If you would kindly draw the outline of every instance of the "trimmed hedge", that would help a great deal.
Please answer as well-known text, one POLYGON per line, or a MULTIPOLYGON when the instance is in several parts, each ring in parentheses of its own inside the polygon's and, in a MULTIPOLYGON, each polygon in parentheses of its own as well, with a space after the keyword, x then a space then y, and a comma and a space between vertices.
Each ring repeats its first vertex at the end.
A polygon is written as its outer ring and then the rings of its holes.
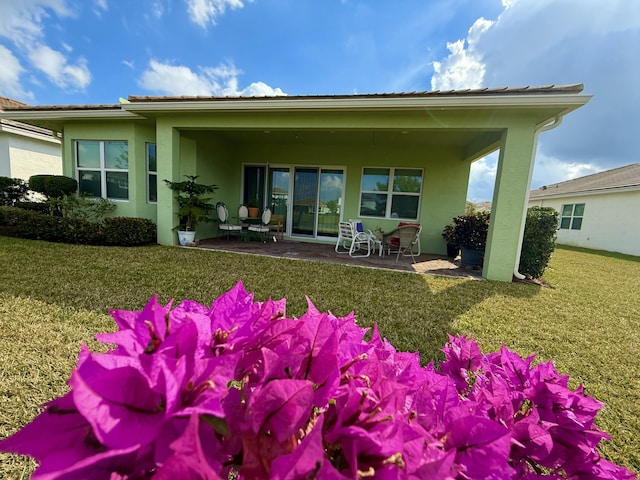
POLYGON ((152 244, 157 242, 157 228, 154 222, 147 219, 128 217, 114 217, 105 219, 103 225, 104 243, 110 245, 131 246, 152 244))
POLYGON ((93 223, 83 219, 59 217, 19 208, 0 206, 0 225, 5 233, 24 238, 65 243, 96 245, 104 244, 118 246, 129 246, 156 243, 156 226, 151 220, 123 217, 105 219, 104 224, 93 223))
POLYGON ((40 193, 49 198, 61 198, 65 196, 74 194, 78 188, 78 181, 72 178, 60 175, 34 175, 29 178, 28 185, 30 190, 40 193))
POLYGON ((528 208, 522 247, 519 269, 520 273, 536 278, 540 278, 548 264, 550 258, 555 248, 556 237, 556 233, 558 226, 558 212, 549 207, 536 207, 528 208))
POLYGON ((5 177, 6 176, 0 176, 0 205, 7 206, 13 206, 17 203, 25 199, 29 189, 22 179, 5 177))

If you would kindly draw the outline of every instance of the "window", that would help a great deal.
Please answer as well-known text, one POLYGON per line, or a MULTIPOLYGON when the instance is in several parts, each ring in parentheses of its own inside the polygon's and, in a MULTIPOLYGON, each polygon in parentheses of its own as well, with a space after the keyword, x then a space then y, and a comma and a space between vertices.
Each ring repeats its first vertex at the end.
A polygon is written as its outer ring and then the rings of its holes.
POLYGON ((146 158, 147 180, 147 201, 150 203, 157 203, 157 172, 156 149, 156 144, 152 143, 146 143, 146 158))
POLYGON ((563 229, 580 230, 584 214, 585 204, 581 203, 579 204, 566 204, 562 206, 562 213, 560 223, 560 228, 563 229))
POLYGON ((420 201, 423 173, 421 169, 386 168, 363 168, 360 203, 360 216, 365 216, 387 218, 418 219, 418 213, 420 201))
POLYGON ((76 165, 80 194, 119 200, 128 200, 128 145, 126 141, 76 141, 76 165))

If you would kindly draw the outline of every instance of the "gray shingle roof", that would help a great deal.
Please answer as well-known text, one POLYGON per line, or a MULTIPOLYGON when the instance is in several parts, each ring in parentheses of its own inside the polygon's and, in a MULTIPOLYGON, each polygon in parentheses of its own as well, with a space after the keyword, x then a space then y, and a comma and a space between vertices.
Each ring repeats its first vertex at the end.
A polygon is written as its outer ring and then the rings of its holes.
POLYGON ((538 199, 548 197, 555 197, 572 194, 605 192, 619 189, 640 188, 640 163, 635 163, 629 165, 574 179, 542 187, 530 192, 530 199, 538 199))

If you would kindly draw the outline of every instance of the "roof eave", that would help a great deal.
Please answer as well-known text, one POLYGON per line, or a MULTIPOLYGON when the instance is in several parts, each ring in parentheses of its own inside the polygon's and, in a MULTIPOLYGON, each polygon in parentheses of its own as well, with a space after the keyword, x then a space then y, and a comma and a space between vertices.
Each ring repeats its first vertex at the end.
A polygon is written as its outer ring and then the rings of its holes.
POLYGON ((357 110, 398 110, 427 109, 450 110, 490 108, 541 108, 556 107, 560 109, 559 114, 563 115, 584 105, 593 97, 589 95, 569 94, 543 94, 535 95, 523 95, 445 96, 423 97, 396 97, 386 98, 364 97, 328 98, 302 98, 272 97, 261 99, 254 98, 240 99, 191 100, 187 99, 176 101, 155 101, 133 102, 121 105, 122 109, 131 112, 145 113, 211 111, 270 111, 357 110))

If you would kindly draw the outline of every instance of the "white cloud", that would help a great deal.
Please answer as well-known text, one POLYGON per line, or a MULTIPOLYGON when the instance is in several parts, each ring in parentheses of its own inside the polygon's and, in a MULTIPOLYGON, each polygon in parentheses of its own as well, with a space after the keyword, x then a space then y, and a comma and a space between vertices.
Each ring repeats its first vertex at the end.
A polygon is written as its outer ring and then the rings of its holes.
POLYGON ((185 0, 188 7, 188 13, 191 20, 201 27, 206 29, 209 24, 216 25, 216 18, 224 13, 227 7, 232 9, 241 8, 244 6, 242 0, 185 0))
MULTIPOLYGON (((86 60, 81 58, 72 63, 63 53, 45 44, 44 32, 44 23, 52 14, 61 17, 70 16, 74 13, 69 9, 65 0, 28 0, 14 1, 0 0, 0 37, 6 38, 16 46, 16 53, 27 59, 34 67, 44 73, 52 83, 66 90, 82 90, 90 83, 91 77, 86 60)), ((10 70, 6 75, 13 75, 18 83, 22 83, 21 75, 24 71, 19 62, 3 63, 3 69, 10 70)), ((63 42, 61 47, 68 55, 73 51, 72 46, 63 42)), ((96 4, 104 9, 108 8, 106 0, 96 0, 96 4)), ((32 82, 39 83, 36 77, 32 82)), ((17 91, 14 86, 11 91, 17 91)))
POLYGON ((160 62, 153 59, 149 63, 149 67, 144 71, 138 83, 141 87, 154 92, 169 95, 224 96, 280 96, 286 94, 279 88, 273 88, 262 82, 253 83, 243 89, 239 89, 238 76, 243 73, 230 63, 222 64, 216 67, 205 67, 200 69, 200 73, 193 72, 189 67, 160 62))
MULTIPOLYGON (((473 25, 465 39, 452 39, 448 46, 450 54, 434 64, 434 74, 431 80, 433 89, 492 87, 585 83, 585 93, 595 95, 587 105, 568 115, 559 127, 540 136, 532 187, 553 183, 638 161, 635 143, 637 124, 637 107, 640 103, 640 91, 635 84, 640 75, 640 65, 634 45, 640 44, 640 3, 624 0, 502 0, 504 11, 493 20, 480 18, 473 25)), ((479 185, 488 178, 486 169, 481 164, 473 167, 469 192, 473 193, 472 183, 479 185)))
POLYGON ((449 56, 441 62, 434 62, 433 66, 435 73, 432 78, 431 83, 432 90, 448 90, 474 88, 482 87, 485 71, 485 66, 482 62, 482 55, 475 48, 482 34, 492 26, 493 22, 480 17, 469 30, 467 40, 461 39, 454 42, 447 43, 447 48, 450 52, 449 56))
POLYGON ((498 152, 491 154, 476 161, 471 166, 470 179, 468 187, 467 199, 475 203, 492 200, 493 190, 495 182, 497 167, 498 152))
POLYGON ((84 60, 80 59, 76 65, 72 65, 68 63, 66 57, 61 53, 45 45, 36 45, 29 51, 28 55, 29 59, 34 66, 46 74, 51 81, 58 86, 64 89, 84 89, 91 82, 91 75, 84 60))
POLYGON ((95 3, 98 8, 104 11, 108 10, 108 7, 107 0, 95 0, 95 3))
POLYGON ((5 96, 21 100, 25 100, 29 101, 33 99, 33 94, 23 88, 20 78, 21 74, 24 70, 17 58, 13 55, 11 51, 2 45, 0 45, 0 65, 3 65, 0 69, 0 93, 5 96))

